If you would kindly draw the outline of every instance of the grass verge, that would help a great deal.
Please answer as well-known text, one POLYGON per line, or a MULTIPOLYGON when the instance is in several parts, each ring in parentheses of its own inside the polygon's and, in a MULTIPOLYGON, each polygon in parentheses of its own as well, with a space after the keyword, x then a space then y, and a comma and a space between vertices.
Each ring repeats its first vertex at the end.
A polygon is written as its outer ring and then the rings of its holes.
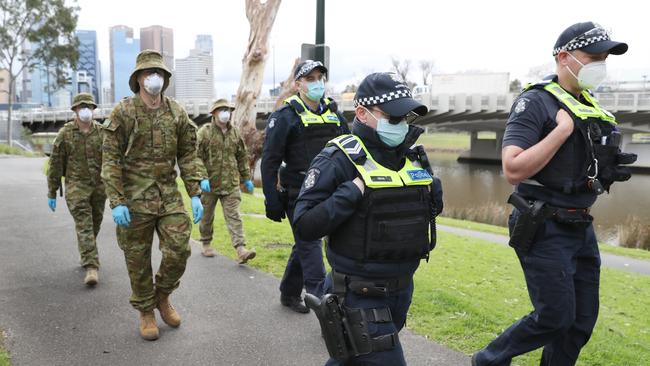
POLYGON ((20 148, 14 146, 10 146, 6 144, 0 144, 0 154, 9 155, 27 156, 30 157, 34 156, 38 156, 39 155, 24 150, 20 148))
POLYGON ((6 336, 4 331, 0 330, 0 366, 11 366, 11 360, 9 354, 5 348, 4 343, 6 336))
MULTIPOLYGON (((517 319, 532 310, 519 264, 511 248, 480 240, 440 232, 438 244, 428 264, 423 261, 415 277, 416 290, 409 315, 408 327, 423 336, 469 355, 484 346, 517 319)), ((600 317, 591 341, 582 352, 578 365, 640 365, 650 358, 650 318, 645 313, 650 306, 650 284, 648 277, 604 268, 602 274, 600 317)), ((249 247, 256 247, 258 255, 249 265, 278 277, 282 275, 293 241, 288 222, 276 223, 256 215, 264 213, 263 199, 248 195, 242 195, 242 208, 245 233, 249 247)), ((220 253, 231 258, 236 258, 219 208, 215 215, 215 229, 213 245, 220 253)), ((440 223, 475 229, 481 228, 496 233, 503 233, 505 229, 484 224, 466 223, 460 220, 442 218, 440 223)), ((514 359, 514 365, 538 365, 540 351, 514 359)), ((198 226, 194 225, 192 236, 198 239, 198 226)))

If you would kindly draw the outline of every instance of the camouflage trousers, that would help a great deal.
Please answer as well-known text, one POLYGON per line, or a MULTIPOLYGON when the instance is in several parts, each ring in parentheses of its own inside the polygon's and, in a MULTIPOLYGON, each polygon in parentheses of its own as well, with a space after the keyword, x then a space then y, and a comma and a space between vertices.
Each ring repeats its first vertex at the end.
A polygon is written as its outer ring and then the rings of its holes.
POLYGON ((190 218, 184 210, 182 201, 179 193, 174 197, 161 198, 158 189, 148 189, 140 202, 135 202, 129 206, 131 219, 131 224, 127 227, 117 226, 117 234, 118 244, 124 253, 132 291, 130 302, 133 307, 140 311, 152 311, 156 306, 159 293, 171 294, 179 285, 191 252, 189 243, 191 227, 190 218), (162 259, 154 280, 151 259, 154 230, 158 237, 162 259))
POLYGON ((213 224, 216 205, 220 199, 224 217, 231 239, 233 247, 245 245, 245 240, 243 230, 242 222, 239 210, 241 199, 241 194, 238 188, 230 194, 202 193, 201 199, 204 209, 204 215, 200 223, 199 228, 201 237, 200 240, 204 245, 211 243, 213 236, 213 224))
POLYGON ((99 233, 105 207, 106 195, 103 190, 97 189, 88 197, 82 198, 66 195, 65 197, 68 208, 74 220, 80 257, 81 266, 99 268, 98 252, 96 238, 99 233))

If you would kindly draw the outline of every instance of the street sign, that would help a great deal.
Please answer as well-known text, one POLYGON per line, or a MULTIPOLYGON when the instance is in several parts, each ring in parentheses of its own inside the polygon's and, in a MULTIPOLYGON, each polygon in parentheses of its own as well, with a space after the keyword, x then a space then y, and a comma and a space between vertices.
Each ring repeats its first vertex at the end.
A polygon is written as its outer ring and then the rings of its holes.
MULTIPOLYGON (((301 60, 305 60, 309 59, 313 60, 317 60, 316 55, 316 45, 303 43, 301 46, 301 60)), ((323 62, 324 66, 330 71, 329 64, 330 51, 329 46, 322 45, 319 47, 324 47, 324 60, 318 60, 323 62)))

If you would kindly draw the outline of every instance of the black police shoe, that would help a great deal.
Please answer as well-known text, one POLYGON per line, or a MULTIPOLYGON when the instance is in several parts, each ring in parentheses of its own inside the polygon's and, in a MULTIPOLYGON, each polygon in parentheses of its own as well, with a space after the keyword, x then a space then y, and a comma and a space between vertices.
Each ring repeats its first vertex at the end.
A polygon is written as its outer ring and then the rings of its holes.
POLYGON ((292 310, 299 313, 309 313, 310 309, 305 306, 301 297, 299 296, 289 296, 281 295, 280 301, 282 305, 288 307, 292 310))

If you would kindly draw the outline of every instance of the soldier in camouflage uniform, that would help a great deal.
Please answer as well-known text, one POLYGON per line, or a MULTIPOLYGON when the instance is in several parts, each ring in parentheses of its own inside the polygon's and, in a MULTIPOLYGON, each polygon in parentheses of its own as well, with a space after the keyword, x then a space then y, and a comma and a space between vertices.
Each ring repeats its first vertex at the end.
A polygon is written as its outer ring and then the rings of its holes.
POLYGON ((103 152, 104 156, 101 176, 104 181, 114 219, 117 224, 117 238, 119 246, 124 252, 132 290, 130 302, 134 308, 140 311, 140 334, 144 339, 153 340, 158 339, 159 333, 153 309, 157 307, 164 322, 173 327, 179 327, 181 318, 169 301, 169 295, 178 287, 190 253, 189 243, 191 223, 184 207, 181 195, 177 187, 175 167, 177 163, 186 189, 192 200, 192 209, 195 223, 200 220, 203 210, 200 202, 201 186, 208 185, 205 169, 196 154, 196 126, 181 106, 174 100, 162 94, 169 84, 171 73, 164 64, 160 53, 146 49, 137 56, 136 67, 130 77, 129 85, 135 95, 121 100, 104 124, 103 152), (162 260, 154 281, 151 262, 151 253, 154 231, 159 238, 162 260))
POLYGON ((49 162, 48 177, 48 205, 53 212, 56 208, 56 195, 61 186, 61 179, 65 176, 65 199, 75 223, 79 251, 81 259, 81 265, 86 269, 85 284, 91 286, 97 285, 99 263, 96 239, 100 229, 106 200, 106 196, 100 176, 102 158, 101 143, 101 125, 94 121, 92 112, 97 106, 92 95, 87 93, 82 93, 75 96, 71 109, 75 112, 75 119, 65 124, 60 130, 55 140, 49 162))
POLYGON ((254 188, 248 164, 249 158, 245 145, 237 130, 230 122, 231 112, 234 108, 224 99, 219 99, 211 105, 212 122, 201 127, 198 132, 198 154, 207 170, 210 182, 211 193, 202 194, 201 200, 204 207, 204 216, 200 223, 200 231, 203 248, 202 254, 207 257, 214 257, 214 251, 210 244, 212 240, 214 213, 217 201, 221 201, 223 213, 233 246, 236 250, 238 255, 238 263, 243 264, 255 257, 256 251, 245 249, 245 242, 239 208, 241 202, 240 189, 239 183, 243 183, 248 193, 252 193, 254 188))

